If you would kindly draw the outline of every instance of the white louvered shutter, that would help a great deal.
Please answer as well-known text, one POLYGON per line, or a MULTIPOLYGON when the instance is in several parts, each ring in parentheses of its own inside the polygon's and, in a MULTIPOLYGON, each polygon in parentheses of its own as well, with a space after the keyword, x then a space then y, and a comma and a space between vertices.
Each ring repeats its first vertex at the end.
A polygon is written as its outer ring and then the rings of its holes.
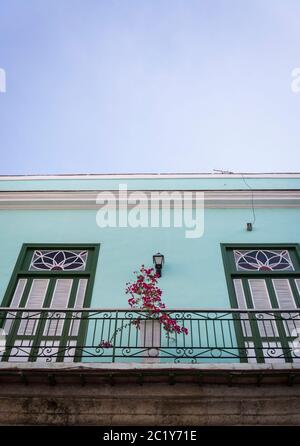
MULTIPOLYGON (((24 290, 27 283, 27 279, 19 279, 10 305, 11 307, 15 308, 19 307, 21 300, 23 296, 24 290)), ((9 335, 12 324, 15 318, 16 314, 14 311, 13 313, 9 313, 6 319, 4 326, 4 330, 6 335, 9 335)))
MULTIPOLYGON (((251 295, 254 307, 257 310, 261 309, 261 310, 265 309, 267 310, 272 308, 266 283, 265 279, 249 279, 248 281, 251 295)), ((274 316, 270 313, 257 313, 256 317, 258 320, 258 325, 261 336, 266 337, 271 337, 278 336, 278 333, 274 316)))
MULTIPOLYGON (((283 278, 281 279, 273 279, 272 281, 274 289, 278 303, 280 309, 287 310, 292 310, 297 308, 296 305, 290 283, 288 279, 283 278)), ((285 317, 290 320, 283 322, 287 336, 297 336, 297 332, 299 331, 300 327, 299 315, 291 313, 281 313, 281 317, 284 319, 285 317)))
MULTIPOLYGON (((65 310, 68 306, 69 300, 73 282, 73 279, 57 279, 55 285, 51 301, 50 308, 60 309, 65 310)), ((45 325, 44 332, 44 336, 48 336, 50 337, 57 336, 61 336, 66 315, 66 312, 49 312, 47 321, 45 325)))
MULTIPOLYGON (((40 309, 43 305, 49 283, 49 279, 34 279, 31 286, 25 308, 40 309)), ((34 335, 36 331, 37 325, 41 314, 37 311, 37 313, 28 313, 24 312, 22 315, 22 320, 19 327, 18 334, 21 335, 34 335)))
MULTIPOLYGON (((245 296, 244 291, 243 284, 241 279, 235 279, 233 280, 234 284, 235 292, 238 305, 238 308, 242 310, 246 310, 247 308, 245 296)), ((241 313, 240 316, 242 327, 243 332, 244 336, 251 337, 252 335, 251 328, 250 324, 248 320, 248 315, 244 313, 241 313)))
MULTIPOLYGON (((75 309, 79 309, 83 308, 83 307, 85 296, 88 280, 86 279, 80 279, 78 285, 75 302, 74 307, 75 309)), ((78 335, 80 322, 81 313, 77 312, 72 314, 73 317, 71 322, 70 329, 70 336, 76 336, 78 335)))

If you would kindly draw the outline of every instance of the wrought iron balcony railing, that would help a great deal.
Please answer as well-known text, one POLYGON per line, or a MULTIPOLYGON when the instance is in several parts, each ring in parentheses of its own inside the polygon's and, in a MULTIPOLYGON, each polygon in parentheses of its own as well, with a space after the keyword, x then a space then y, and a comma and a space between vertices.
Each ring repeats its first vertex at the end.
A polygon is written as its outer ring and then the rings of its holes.
POLYGON ((0 308, 0 321, 1 325, 0 347, 1 361, 20 362, 29 361, 62 362, 80 361, 89 362, 188 362, 192 363, 211 362, 253 362, 257 363, 270 362, 294 362, 300 360, 300 343, 298 339, 300 332, 300 310, 284 310, 195 309, 165 310, 180 325, 187 329, 187 334, 166 333, 159 321, 147 312, 124 309, 66 309, 46 308, 40 309, 0 308))

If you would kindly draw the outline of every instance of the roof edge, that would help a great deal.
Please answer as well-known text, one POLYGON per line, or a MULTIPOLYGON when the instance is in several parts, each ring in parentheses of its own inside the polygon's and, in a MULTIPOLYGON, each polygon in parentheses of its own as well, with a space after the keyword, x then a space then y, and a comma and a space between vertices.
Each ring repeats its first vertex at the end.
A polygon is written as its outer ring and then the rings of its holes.
POLYGON ((187 179, 222 178, 300 178, 300 172, 273 172, 269 173, 241 172, 237 173, 224 171, 223 173, 219 172, 215 173, 111 173, 93 174, 89 173, 85 174, 44 174, 38 175, 34 174, 22 175, 0 175, 0 181, 22 181, 45 180, 62 180, 75 179, 84 180, 107 179, 187 179))

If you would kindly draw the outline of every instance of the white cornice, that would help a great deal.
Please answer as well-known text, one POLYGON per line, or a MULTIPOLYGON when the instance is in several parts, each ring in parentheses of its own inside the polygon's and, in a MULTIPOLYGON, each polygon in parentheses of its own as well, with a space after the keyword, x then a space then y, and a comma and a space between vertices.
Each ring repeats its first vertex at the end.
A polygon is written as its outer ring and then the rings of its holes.
MULTIPOLYGON (((249 190, 212 191, 129 191, 128 192, 128 198, 134 192, 134 199, 139 200, 143 203, 143 207, 147 207, 153 193, 181 194, 182 198, 186 193, 185 197, 192 206, 201 206, 203 194, 206 208, 251 208, 254 203, 254 208, 300 208, 300 190, 254 190, 253 193, 249 190), (193 193, 193 200, 191 201, 188 193, 193 193)), ((96 202, 99 192, 102 200, 109 200, 113 194, 119 204, 123 205, 127 203, 127 197, 115 191, 46 191, 12 192, 0 192, 0 209, 4 210, 13 210, 22 209, 26 210, 35 209, 99 209, 100 205, 96 202)), ((169 207, 170 200, 162 197, 161 202, 162 207, 169 207)), ((126 206, 129 208, 136 205, 129 202, 126 206)), ((180 197, 176 202, 181 202, 180 197)))
POLYGON ((103 180, 112 179, 110 180, 125 179, 131 180, 140 179, 198 179, 229 178, 262 178, 260 179, 269 178, 277 179, 300 178, 300 172, 296 172, 294 173, 219 173, 157 173, 141 174, 143 173, 135 174, 71 174, 49 175, 0 175, 0 181, 21 181, 44 180, 44 181, 51 180, 96 180, 98 179, 103 180))

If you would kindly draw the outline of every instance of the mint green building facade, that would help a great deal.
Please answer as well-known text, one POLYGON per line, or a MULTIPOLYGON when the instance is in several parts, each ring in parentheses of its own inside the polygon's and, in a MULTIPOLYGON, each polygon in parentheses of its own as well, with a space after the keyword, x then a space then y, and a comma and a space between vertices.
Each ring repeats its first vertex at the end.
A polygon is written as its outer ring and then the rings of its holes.
MULTIPOLYGON (((12 275, 23 245, 68 247, 77 245, 84 246, 99 246, 94 261, 95 268, 89 306, 98 309, 123 309, 127 307, 127 298, 124 291, 126 282, 133 278, 132 272, 142 264, 152 267, 152 255, 161 251, 165 260, 159 284, 163 291, 163 297, 168 309, 195 310, 219 310, 235 308, 246 309, 250 306, 234 300, 234 292, 237 292, 238 282, 233 287, 227 266, 225 245, 238 249, 251 250, 262 249, 279 251, 283 249, 291 250, 293 261, 293 292, 296 304, 288 309, 296 309, 299 295, 297 278, 300 235, 300 174, 248 174, 242 175, 228 174, 212 175, 208 174, 182 175, 100 175, 44 177, 1 177, 0 182, 0 236, 1 240, 0 265, 0 293, 4 300, 1 306, 10 307, 14 289, 6 291, 13 280, 12 275), (100 205, 96 201, 99 192, 117 193, 120 184, 127 187, 129 196, 131 191, 148 194, 152 191, 204 193, 203 234, 195 238, 186 238, 186 227, 126 227, 98 227, 97 214, 100 205), (252 230, 247 230, 246 223, 252 223, 252 230)), ((237 331, 244 329, 240 326, 234 328, 234 336, 238 336, 237 331)), ((85 334, 86 341, 91 336, 90 327, 85 334)), ((234 357, 231 362, 238 362, 240 358, 234 357)), ((178 211, 172 207, 171 216, 178 211)), ((287 279, 282 270, 280 278, 287 279)), ((167 212, 163 205, 161 213, 167 212)), ((278 287, 285 284, 278 282, 278 287)))

